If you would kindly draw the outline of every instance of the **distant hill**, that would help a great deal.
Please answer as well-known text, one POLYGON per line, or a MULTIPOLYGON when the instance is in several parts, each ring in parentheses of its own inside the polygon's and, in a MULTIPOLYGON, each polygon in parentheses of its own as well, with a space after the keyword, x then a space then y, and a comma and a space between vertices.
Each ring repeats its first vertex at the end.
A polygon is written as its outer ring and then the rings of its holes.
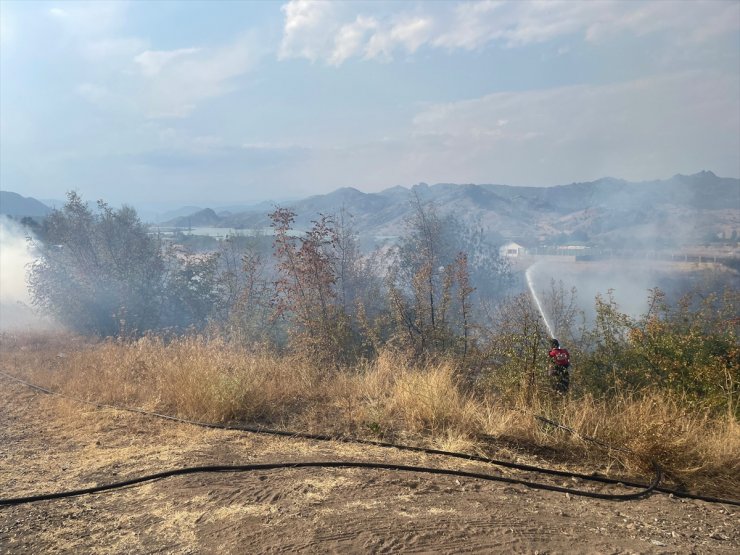
MULTIPOLYGON (((365 193, 350 187, 284 204, 297 212, 296 227, 306 229, 319 213, 331 214, 343 209, 352 215, 354 228, 363 236, 392 236, 400 234, 411 209, 411 201, 416 194, 423 202, 433 202, 442 214, 453 213, 467 226, 480 230, 490 238, 499 241, 511 239, 530 244, 560 242, 621 245, 626 243, 639 247, 649 247, 656 244, 678 244, 698 241, 724 234, 729 237, 733 230, 740 230, 740 179, 718 177, 708 170, 692 175, 677 175, 665 180, 630 182, 613 178, 604 178, 591 182, 545 187, 520 187, 490 184, 419 184, 410 188, 396 187, 377 193, 365 193)), ((270 225, 265 208, 235 213, 208 213, 201 225, 194 218, 190 225, 242 228, 263 227, 270 225)), ((172 225, 188 225, 181 219, 170 221, 172 225)))
POLYGON ((28 217, 43 218, 53 210, 33 197, 24 197, 16 193, 8 191, 0 191, 0 214, 4 214, 17 218, 28 217))
POLYGON ((165 225, 176 227, 196 227, 213 226, 218 227, 222 222, 222 218, 212 209, 206 208, 187 215, 181 216, 168 221, 165 225))
POLYGON ((200 211, 204 208, 193 206, 186 206, 175 210, 170 210, 165 212, 161 214, 156 214, 156 217, 152 218, 158 222, 170 221, 177 218, 187 217, 200 211))

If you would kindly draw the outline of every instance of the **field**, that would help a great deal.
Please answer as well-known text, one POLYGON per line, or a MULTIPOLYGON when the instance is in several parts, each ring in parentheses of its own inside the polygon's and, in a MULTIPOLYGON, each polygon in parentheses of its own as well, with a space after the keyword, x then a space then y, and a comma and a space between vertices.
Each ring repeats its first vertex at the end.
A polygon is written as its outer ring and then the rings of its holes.
MULTIPOLYGON (((310 552, 671 552, 736 552, 740 541, 736 507, 657 495, 631 503, 596 500, 492 482, 379 470, 306 468, 234 474, 194 474, 102 494, 0 509, 0 550, 11 553, 48 552, 226 553, 299 551, 310 552)), ((484 415, 482 400, 468 397, 443 366, 419 371, 391 360, 330 383, 297 361, 275 381, 259 381, 263 404, 244 396, 251 391, 245 364, 222 374, 236 359, 226 345, 200 339, 182 340, 166 346, 156 343, 89 343, 77 337, 16 338, 3 336, 2 369, 71 394, 212 421, 265 422, 313 432, 350 433, 371 437, 382 426, 386 439, 478 453, 534 465, 647 479, 638 461, 630 461, 539 425, 521 414, 512 415, 490 406, 484 415), (240 404, 222 394, 224 377, 239 378, 240 404), (210 383, 216 383, 220 367, 222 387, 207 389, 189 369, 198 367, 210 383), (152 382, 146 367, 157 359, 164 384, 152 382)), ((0 482, 5 497, 90 486, 182 466, 297 461, 368 461, 462 469, 601 491, 617 490, 475 463, 366 446, 205 429, 44 395, 0 376, 0 482)), ((692 434, 713 432, 716 437, 703 443, 705 470, 688 469, 689 459, 675 462, 669 481, 678 478, 707 493, 737 496, 737 428, 724 429, 683 422, 692 434)), ((684 435, 678 444, 666 447, 665 457, 682 448, 696 461, 696 436, 684 435)), ((287 365, 263 355, 256 366, 276 374, 287 365)))

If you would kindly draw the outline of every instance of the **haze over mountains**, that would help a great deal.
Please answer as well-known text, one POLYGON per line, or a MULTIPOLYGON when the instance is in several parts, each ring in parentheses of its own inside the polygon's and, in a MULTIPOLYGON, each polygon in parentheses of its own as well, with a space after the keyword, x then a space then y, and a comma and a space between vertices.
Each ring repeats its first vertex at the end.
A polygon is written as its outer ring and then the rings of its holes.
MULTIPOLYGON (((673 245, 730 235, 740 228, 740 179, 721 178, 708 170, 692 175, 676 175, 669 179, 637 183, 611 178, 604 178, 593 182, 547 187, 519 187, 504 185, 418 184, 409 189, 398 186, 376 193, 364 193, 351 187, 285 204, 297 212, 296 227, 307 227, 318 213, 335 213, 344 208, 353 218, 353 225, 361 236, 396 236, 403 230, 404 221, 412 209, 411 201, 416 194, 423 202, 433 202, 442 214, 453 214, 469 227, 480 229, 491 238, 502 240, 510 239, 527 242, 591 242, 614 245, 629 240, 637 246, 673 245)), ((171 220, 163 224, 175 227, 204 226, 239 228, 260 228, 269 226, 268 207, 261 207, 237 213, 206 208, 171 220)))
MULTIPOLYGON (((296 228, 307 228, 319 213, 330 214, 344 210, 352 216, 354 229, 362 236, 386 237, 399 235, 412 208, 411 200, 416 196, 424 202, 433 202, 441 214, 452 214, 468 227, 480 230, 493 241, 515 240, 526 243, 585 243, 617 245, 627 242, 636 247, 671 246, 707 240, 713 237, 729 237, 740 230, 740 179, 718 177, 709 170, 691 175, 677 175, 665 180, 634 182, 605 177, 596 181, 549 187, 526 187, 486 184, 419 184, 409 188, 397 186, 378 193, 364 193, 348 186, 329 193, 282 204, 297 212, 296 228)), ((184 207, 164 215, 172 218, 159 224, 174 227, 266 228, 272 204, 266 202, 251 207, 235 205, 226 209, 184 207)), ((34 199, 3 191, 0 204, 0 212, 18 217, 26 216, 43 217, 50 209, 34 199)))

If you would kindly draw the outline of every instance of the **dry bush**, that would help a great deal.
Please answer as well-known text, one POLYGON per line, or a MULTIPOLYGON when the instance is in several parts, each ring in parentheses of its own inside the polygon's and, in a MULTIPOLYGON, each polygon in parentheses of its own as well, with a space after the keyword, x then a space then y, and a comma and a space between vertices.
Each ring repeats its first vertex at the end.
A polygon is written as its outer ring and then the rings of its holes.
POLYGON ((389 350, 382 351, 377 359, 349 377, 349 390, 354 397, 355 417, 364 428, 396 436, 409 436, 426 439, 438 447, 442 444, 474 445, 473 439, 479 434, 481 427, 482 404, 470 394, 465 392, 454 366, 451 362, 413 362, 402 354, 389 350))
POLYGON ((445 441, 469 444, 479 428, 480 406, 472 397, 463 393, 456 377, 454 367, 448 363, 436 363, 414 364, 405 356, 392 350, 381 351, 376 360, 362 363, 350 370, 332 373, 322 387, 326 393, 327 405, 323 406, 320 414, 313 414, 313 426, 326 426, 338 432, 357 432, 386 437, 411 436, 428 438, 434 442, 445 436, 445 441))
POLYGON ((519 411, 514 408, 506 406, 498 402, 498 399, 488 399, 484 405, 481 419, 483 434, 499 438, 508 438, 529 443, 539 442, 545 440, 546 436, 538 425, 533 412, 527 411, 519 411))
POLYGON ((455 376, 454 369, 448 362, 429 365, 421 369, 404 367, 395 377, 392 391, 391 408, 407 431, 435 435, 446 434, 451 431, 473 435, 479 428, 480 404, 463 393, 455 376))

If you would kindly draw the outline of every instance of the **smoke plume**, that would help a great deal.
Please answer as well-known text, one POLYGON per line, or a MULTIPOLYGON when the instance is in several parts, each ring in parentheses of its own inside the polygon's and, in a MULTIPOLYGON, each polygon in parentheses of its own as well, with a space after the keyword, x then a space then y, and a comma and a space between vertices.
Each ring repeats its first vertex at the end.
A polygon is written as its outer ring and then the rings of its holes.
POLYGON ((47 320, 37 315, 30 307, 30 299, 27 282, 28 267, 34 262, 35 256, 29 239, 31 232, 5 216, 0 216, 0 331, 12 331, 35 329, 48 329, 53 325, 47 320))

